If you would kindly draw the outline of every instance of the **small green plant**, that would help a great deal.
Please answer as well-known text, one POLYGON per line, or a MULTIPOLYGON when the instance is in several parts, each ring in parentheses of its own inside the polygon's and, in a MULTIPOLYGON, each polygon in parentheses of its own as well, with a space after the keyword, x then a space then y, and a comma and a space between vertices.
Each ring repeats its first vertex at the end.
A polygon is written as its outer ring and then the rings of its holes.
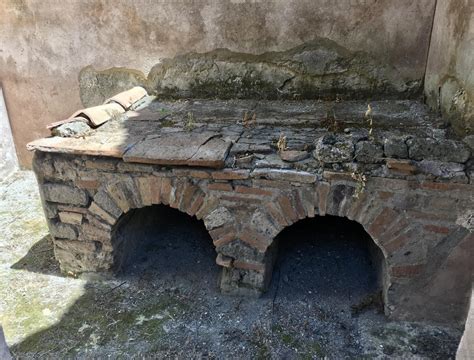
POLYGON ((373 118, 372 116, 373 110, 370 104, 371 103, 368 103, 368 107, 366 112, 365 114, 365 118, 369 126, 369 139, 373 140, 373 134, 372 136, 373 130, 373 118))
POLYGON ((363 192, 365 191, 367 179, 365 175, 362 173, 356 171, 351 174, 351 176, 356 182, 356 187, 355 191, 353 195, 354 198, 358 199, 363 192))
POLYGON ((279 139, 277 143, 278 152, 281 152, 286 150, 287 148, 287 140, 286 136, 282 133, 281 132, 279 139))
MULTIPOLYGON (((327 102, 326 103, 326 108, 325 117, 321 124, 329 130, 327 131, 338 132, 343 130, 343 125, 339 122, 337 120, 335 110, 335 106, 334 102, 330 101, 329 101, 327 102)), ((339 98, 337 98, 336 101, 337 103, 339 98)))
POLYGON ((257 121, 256 115, 255 111, 251 117, 247 111, 244 114, 242 122, 242 125, 245 127, 255 126, 257 121))
POLYGON ((193 113, 189 112, 188 112, 186 120, 184 127, 186 131, 192 131, 195 127, 195 122, 193 113))

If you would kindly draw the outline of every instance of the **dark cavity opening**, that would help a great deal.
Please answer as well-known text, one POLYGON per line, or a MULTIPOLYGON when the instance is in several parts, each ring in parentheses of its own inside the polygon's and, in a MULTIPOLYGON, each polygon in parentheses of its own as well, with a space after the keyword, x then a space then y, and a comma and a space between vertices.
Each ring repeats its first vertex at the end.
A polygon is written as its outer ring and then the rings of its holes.
POLYGON ((272 286, 273 290, 278 292, 278 296, 290 299, 306 299, 331 312, 350 311, 355 315, 371 308, 383 312, 383 290, 384 259, 381 251, 360 224, 342 217, 325 216, 302 220, 282 231, 277 238, 278 254, 274 270, 272 286))
POLYGON ((115 229, 113 238, 115 271, 120 277, 136 276, 140 278, 162 283, 159 285, 188 286, 198 283, 201 288, 206 284, 211 288, 216 288, 219 267, 215 264, 216 253, 212 241, 202 221, 179 211, 163 205, 155 205, 143 208, 131 210, 121 218, 115 229))

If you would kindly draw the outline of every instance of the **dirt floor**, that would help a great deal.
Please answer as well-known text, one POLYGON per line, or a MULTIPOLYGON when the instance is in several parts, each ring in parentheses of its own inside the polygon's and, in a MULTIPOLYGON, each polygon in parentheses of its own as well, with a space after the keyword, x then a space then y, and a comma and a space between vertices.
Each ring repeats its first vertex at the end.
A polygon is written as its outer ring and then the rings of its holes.
POLYGON ((366 245, 366 234, 355 224, 331 217, 302 222, 280 234, 279 254, 270 291, 261 299, 245 299, 220 295, 217 285, 219 272, 212 243, 202 223, 170 209, 156 207, 147 212, 137 213, 140 223, 130 217, 129 227, 123 227, 121 234, 124 240, 133 238, 133 244, 127 248, 127 261, 120 274, 108 278, 90 275, 79 278, 61 276, 53 255, 52 246, 41 208, 34 177, 31 172, 20 172, 0 183, 0 319, 13 355, 18 358, 150 358, 283 359, 400 358, 445 359, 454 358, 461 331, 457 329, 388 321, 381 312, 376 272, 366 245))

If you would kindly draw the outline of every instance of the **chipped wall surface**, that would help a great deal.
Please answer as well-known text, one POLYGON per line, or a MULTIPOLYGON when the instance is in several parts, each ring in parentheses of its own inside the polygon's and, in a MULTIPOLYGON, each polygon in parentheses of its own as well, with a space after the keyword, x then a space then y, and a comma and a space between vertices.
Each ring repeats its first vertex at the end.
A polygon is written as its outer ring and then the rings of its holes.
POLYGON ((425 89, 428 101, 431 107, 441 110, 456 132, 462 136, 474 133, 474 2, 470 0, 445 0, 437 2, 437 5, 427 68, 425 89))
MULTIPOLYGON (((273 51, 283 52, 318 39, 327 39, 350 52, 362 52, 374 61, 385 64, 395 70, 403 84, 415 84, 423 78, 434 10, 435 0, 350 0, 260 0, 187 0, 177 1, 167 0, 155 1, 95 0, 73 1, 45 0, 3 0, 0 5, 0 79, 3 85, 21 165, 29 165, 31 156, 25 150, 26 142, 48 134, 43 125, 66 117, 81 106, 78 77, 79 73, 89 65, 98 70, 110 69, 111 79, 119 72, 120 82, 112 81, 111 91, 116 92, 145 78, 153 66, 163 59, 194 52, 203 53, 222 48, 232 52, 256 55, 273 51)), ((86 103, 99 101, 110 94, 91 91, 82 98, 86 103)), ((83 88, 96 89, 97 77, 90 71, 89 76, 84 77, 83 88)))
POLYGON ((0 180, 4 179, 8 175, 18 168, 18 161, 16 156, 15 147, 12 136, 8 115, 3 96, 3 92, 0 86, 0 180))

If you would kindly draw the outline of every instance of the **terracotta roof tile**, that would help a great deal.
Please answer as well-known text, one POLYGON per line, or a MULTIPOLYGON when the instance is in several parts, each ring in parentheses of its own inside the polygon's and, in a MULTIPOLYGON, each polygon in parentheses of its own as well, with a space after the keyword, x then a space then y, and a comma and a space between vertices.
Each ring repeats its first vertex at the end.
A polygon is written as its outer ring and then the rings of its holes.
POLYGON ((106 104, 113 103, 118 103, 126 110, 130 109, 132 105, 143 98, 148 95, 146 90, 142 87, 137 86, 131 89, 120 93, 105 101, 106 104))
POLYGON ((84 117, 89 120, 92 127, 97 127, 101 125, 109 120, 114 116, 125 112, 124 108, 120 105, 116 103, 108 103, 110 104, 101 105, 80 110, 74 113, 70 118, 80 117, 84 117))

